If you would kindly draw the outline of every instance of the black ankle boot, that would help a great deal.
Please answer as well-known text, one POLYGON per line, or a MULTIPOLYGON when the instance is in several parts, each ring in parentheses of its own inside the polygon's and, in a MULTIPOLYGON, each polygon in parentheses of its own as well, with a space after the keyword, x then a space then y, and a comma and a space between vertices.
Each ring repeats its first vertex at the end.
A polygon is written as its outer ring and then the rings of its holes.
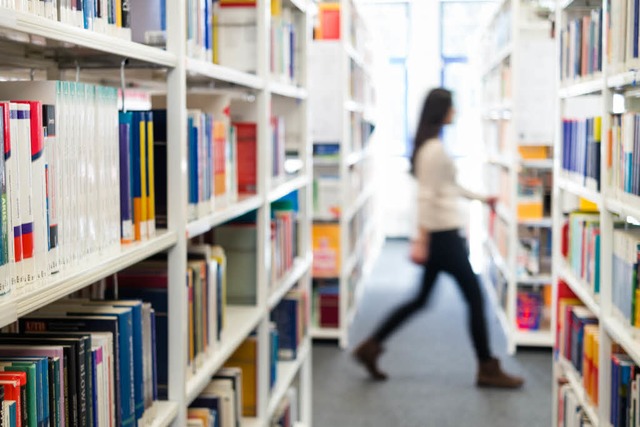
POLYGON ((387 375, 378 368, 377 363, 378 358, 384 350, 379 342, 373 338, 369 338, 363 342, 354 350, 353 355, 358 362, 362 364, 366 368, 373 380, 387 380, 387 375))

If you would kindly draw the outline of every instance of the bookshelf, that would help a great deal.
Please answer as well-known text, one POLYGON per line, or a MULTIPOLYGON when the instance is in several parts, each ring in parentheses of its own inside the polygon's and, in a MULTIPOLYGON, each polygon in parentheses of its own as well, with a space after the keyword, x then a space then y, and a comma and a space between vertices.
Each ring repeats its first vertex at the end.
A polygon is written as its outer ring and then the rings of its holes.
POLYGON ((485 165, 485 178, 489 193, 499 197, 495 213, 487 218, 488 230, 485 246, 488 260, 486 274, 489 293, 496 294, 497 309, 503 313, 503 325, 511 353, 519 346, 550 347, 553 343, 550 300, 551 273, 550 232, 552 224, 550 200, 553 160, 550 152, 554 138, 552 126, 548 125, 553 121, 553 97, 549 96, 554 90, 553 61, 553 41, 551 37, 551 23, 543 12, 529 2, 514 0, 505 0, 497 3, 495 11, 483 27, 477 61, 481 73, 482 103, 482 126, 487 154, 485 165))
MULTIPOLYGON (((205 390, 212 377, 252 334, 257 338, 256 381, 257 412, 254 417, 242 417, 241 427, 270 427, 283 399, 295 388, 299 418, 291 421, 301 427, 311 427, 311 339, 308 330, 301 340, 293 361, 277 361, 275 384, 270 388, 272 313, 293 289, 311 295, 312 155, 309 100, 308 55, 310 47, 315 6, 311 0, 258 0, 243 11, 253 14, 249 25, 255 30, 253 70, 213 61, 205 34, 193 35, 191 0, 167 1, 164 22, 164 49, 134 41, 125 26, 109 25, 108 29, 98 29, 98 11, 93 31, 83 26, 4 7, 5 2, 0 2, 0 77, 23 80, 61 79, 114 87, 134 86, 150 109, 166 109, 166 189, 167 227, 158 229, 155 236, 139 242, 118 245, 117 249, 97 253, 46 278, 35 280, 28 289, 16 287, 7 295, 0 296, 0 327, 5 327, 55 301, 75 293, 156 255, 166 258, 168 318, 168 400, 155 400, 144 416, 144 425, 186 427, 188 406, 205 390), (256 228, 255 265, 255 303, 246 305, 227 304, 220 340, 199 356, 194 368, 184 350, 189 347, 190 294, 185 284, 190 243, 199 243, 226 223, 251 215, 256 228), (228 114, 228 122, 249 121, 255 124, 255 192, 222 199, 194 217, 189 211, 189 137, 187 130, 191 112, 196 109, 220 118, 228 114), (297 209, 295 251, 290 267, 276 275, 272 271, 277 254, 272 242, 272 215, 276 215, 274 205, 285 197, 294 197, 297 209), (285 126, 276 145, 273 116, 281 118, 285 126), (296 166, 289 170, 291 159, 296 166)), ((198 2, 213 14, 224 0, 198 2)), ((310 318, 309 303, 301 316, 310 318)), ((154 0, 145 0, 136 4, 160 4, 154 0)), ((134 30, 138 21, 132 13, 131 26, 134 30)), ((202 9, 196 15, 196 19, 205 19, 202 9)))
POLYGON ((381 249, 383 238, 380 232, 376 177, 372 172, 376 161, 375 146, 372 135, 375 124, 375 103, 373 55, 369 33, 358 5, 353 0, 341 0, 336 2, 318 4, 318 17, 322 24, 317 27, 310 54, 311 79, 309 96, 312 107, 312 126, 314 177, 314 322, 311 332, 312 338, 337 340, 343 349, 349 344, 348 329, 356 313, 364 281, 381 249), (334 243, 328 248, 321 243, 331 235, 334 243))
POLYGON ((558 40, 557 48, 564 60, 557 78, 557 136, 554 194, 554 253, 553 260, 554 280, 558 283, 554 296, 554 310, 560 323, 555 343, 554 422, 559 425, 558 417, 562 403, 558 399, 562 383, 567 381, 578 402, 573 409, 594 426, 627 425, 638 416, 634 407, 637 397, 632 385, 637 379, 631 378, 626 386, 626 366, 637 366, 640 362, 640 347, 637 340, 638 330, 634 311, 626 311, 626 304, 636 302, 637 278, 626 278, 620 271, 628 265, 635 270, 638 261, 625 260, 625 245, 630 245, 629 254, 636 254, 634 231, 639 219, 639 200, 632 175, 636 166, 626 165, 621 156, 626 155, 635 159, 636 149, 632 142, 638 137, 628 126, 622 130, 621 125, 633 120, 638 111, 635 86, 637 63, 637 24, 627 17, 638 13, 631 1, 591 2, 558 2, 556 21, 564 37, 558 40), (587 24, 599 28, 603 21, 609 24, 598 36, 585 38, 582 43, 596 55, 583 62, 575 53, 582 46, 563 43, 587 24), (566 357, 566 338, 575 336, 571 331, 583 331, 584 337, 578 341, 578 350, 570 347, 587 361, 587 368, 566 357), (589 239, 575 239, 580 230, 590 230, 598 235, 595 247, 580 246, 589 239), (594 278, 592 267, 576 264, 575 259, 584 253, 600 271, 594 278), (595 323, 593 347, 589 345, 588 322, 595 323), (576 136, 572 134, 572 125, 589 131, 576 136), (576 314, 582 310, 585 306, 590 318, 576 314), (595 375, 597 379, 595 385, 584 378, 595 375), (628 398, 620 395, 628 389, 628 398), (624 407, 631 409, 624 416, 624 407))

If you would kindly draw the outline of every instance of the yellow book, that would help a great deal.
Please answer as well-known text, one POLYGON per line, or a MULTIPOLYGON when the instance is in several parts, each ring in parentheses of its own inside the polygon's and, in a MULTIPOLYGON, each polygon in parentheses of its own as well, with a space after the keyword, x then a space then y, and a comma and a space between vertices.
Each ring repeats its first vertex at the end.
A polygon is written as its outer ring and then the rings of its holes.
POLYGON ((258 358, 258 345, 256 337, 249 337, 240 345, 233 355, 229 358, 225 364, 226 367, 239 367, 242 371, 242 413, 244 417, 255 417, 257 414, 257 406, 258 398, 257 393, 258 387, 258 374, 257 370, 258 358))
POLYGON ((583 357, 583 386, 589 395, 591 389, 593 370, 593 348, 594 336, 598 330, 598 325, 585 325, 584 330, 583 357))
POLYGON ((219 3, 215 2, 213 6, 212 25, 212 44, 211 42, 212 50, 212 62, 215 64, 219 64, 219 50, 218 46, 219 36, 219 3))
POLYGON ((140 120, 140 139, 139 143, 140 151, 140 156, 141 168, 140 166, 141 191, 140 234, 141 239, 143 240, 147 239, 149 235, 148 230, 148 208, 147 185, 147 159, 146 154, 147 140, 146 133, 147 127, 146 120, 140 120))
POLYGON ((282 0, 271 0, 271 16, 273 17, 277 17, 282 15, 282 0))
POLYGON ((600 335, 599 332, 594 335, 593 340, 593 370, 591 388, 591 396, 595 406, 597 406, 599 401, 599 392, 598 388, 599 380, 599 370, 600 366, 599 359, 600 335))
POLYGON ((526 160, 543 160, 549 158, 549 147, 545 146, 519 146, 518 149, 521 159, 526 160))
POLYGON ((122 17, 122 0, 115 0, 115 4, 116 8, 115 12, 116 12, 115 17, 116 21, 115 23, 117 28, 122 28, 123 24, 122 17))
POLYGON ((153 121, 152 112, 148 113, 147 128, 147 148, 146 152, 147 156, 147 192, 148 196, 147 201, 147 215, 148 233, 149 237, 155 236, 156 228, 155 199, 154 156, 154 144, 153 121))
POLYGON ((591 212, 598 212, 598 205, 588 200, 583 198, 579 198, 579 204, 578 208, 580 211, 591 212))

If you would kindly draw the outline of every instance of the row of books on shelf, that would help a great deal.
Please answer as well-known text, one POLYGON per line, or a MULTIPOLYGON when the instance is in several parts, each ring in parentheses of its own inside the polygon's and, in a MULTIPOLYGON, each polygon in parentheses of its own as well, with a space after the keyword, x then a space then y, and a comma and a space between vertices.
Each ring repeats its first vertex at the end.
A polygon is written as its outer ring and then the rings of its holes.
MULTIPOLYGON (((49 420, 46 425, 132 425, 155 415, 149 411, 155 399, 166 398, 168 378, 168 328, 170 320, 168 310, 168 277, 166 260, 144 261, 74 295, 77 299, 64 299, 22 318, 10 330, 18 329, 19 333, 0 333, 0 355, 7 360, 17 357, 19 364, 31 367, 38 377, 17 378, 0 378, 0 384, 11 379, 11 385, 25 387, 28 392, 24 405, 40 412, 25 413, 24 417, 39 421, 49 420)), ((218 347, 225 322, 227 305, 246 301, 244 294, 236 292, 237 278, 228 274, 226 253, 218 246, 197 245, 189 248, 187 279, 189 302, 188 339, 188 375, 194 375, 205 361, 218 347)), ((291 360, 297 358, 297 350, 307 333, 307 298, 304 290, 292 289, 269 314, 272 321, 272 383, 276 381, 276 360, 291 360)), ((244 398, 255 410, 256 342, 251 338, 235 352, 239 361, 231 359, 236 364, 253 354, 252 365, 242 367, 253 374, 247 373, 247 381, 253 379, 253 384, 244 387, 253 393, 254 399, 244 398)), ((24 389, 17 388, 12 396, 24 396, 24 389)), ((14 371, 6 368, 9 364, 2 363, 3 371, 14 371)), ((19 423, 15 425, 42 425, 19 423)))
POLYGON ((610 154, 607 160, 607 165, 610 175, 610 186, 621 195, 626 194, 636 196, 640 196, 640 160, 637 155, 640 151, 640 114, 633 112, 628 112, 623 114, 615 114, 611 116, 611 131, 609 136, 608 147, 610 154))
POLYGON ((569 213, 567 221, 563 226, 562 232, 561 251, 566 260, 571 271, 588 286, 588 290, 593 294, 598 294, 600 290, 601 277, 600 276, 600 253, 601 249, 600 232, 600 217, 598 212, 582 212, 578 211, 569 213))
POLYGON ((37 16, 93 31, 107 34, 127 40, 132 40, 132 30, 145 21, 147 7, 153 6, 159 8, 155 13, 160 14, 160 1, 164 4, 163 0, 140 2, 129 2, 125 0, 99 0, 95 1, 79 0, 57 0, 52 1, 36 0, 1 0, 0 6, 20 12, 29 13, 37 16))
MULTIPOLYGON (((609 63, 616 67, 626 63, 631 63, 640 57, 638 32, 639 24, 638 20, 639 6, 634 1, 628 0, 615 0, 608 3, 609 13, 609 19, 610 23, 607 27, 607 40, 608 42, 606 47, 609 63)), ((613 71, 627 71, 622 69, 616 70, 613 71)))
POLYGON ((562 382, 559 386, 558 401, 558 414, 557 425, 560 427, 590 427, 594 426, 580 400, 576 391, 572 388, 570 384, 566 382, 562 382))
POLYGON ((570 81, 602 71, 603 54, 602 43, 604 21, 602 8, 595 8, 581 16, 569 20, 560 31, 560 60, 561 80, 570 81))
MULTIPOLYGON (((630 227, 626 229, 614 229, 613 234, 612 272, 611 291, 611 296, 615 315, 627 325, 631 325, 635 327, 640 326, 640 289, 638 283, 639 278, 638 274, 640 250, 640 229, 635 227, 630 227)), ((617 226, 622 227, 623 223, 618 223, 617 226)))
MULTIPOLYGON (((255 340, 251 339, 244 342, 236 353, 227 361, 226 366, 217 372, 203 391, 189 407, 187 411, 187 427, 240 427, 244 416, 253 411, 253 406, 247 406, 246 401, 255 402, 256 383, 252 378, 255 368, 255 340)), ((296 386, 292 386, 288 390, 269 421, 269 427, 293 427, 293 422, 299 418, 298 393, 296 386)))
POLYGON ((551 274, 552 240, 551 228, 541 227, 534 227, 523 225, 518 225, 518 232, 517 269, 516 272, 518 277, 525 276, 547 275, 551 274))
POLYGON ((117 90, 78 83, 48 81, 44 82, 13 82, 0 85, 0 98, 31 100, 1 103, 1 136, 5 154, 0 160, 1 166, 3 206, 0 216, 0 230, 2 245, 0 263, 5 271, 2 277, 12 281, 2 283, 3 293, 16 285, 23 289, 25 285, 99 254, 105 254, 128 242, 145 239, 155 234, 155 193, 153 161, 153 116, 150 112, 117 113, 117 90), (85 140, 93 140, 92 144, 85 144, 85 140))
MULTIPOLYGON (((156 345, 156 337, 161 338, 163 331, 156 328, 156 321, 164 316, 166 322, 166 313, 156 313, 151 304, 137 300, 108 300, 68 299, 59 301, 19 320, 18 333, 0 333, 0 385, 4 392, 1 418, 11 413, 14 421, 2 425, 13 426, 50 426, 144 425, 156 415, 152 410, 153 403, 163 392, 158 390, 161 374, 166 375, 167 366, 160 361, 163 352, 168 350, 156 345)), ((189 409, 189 417, 214 416, 222 427, 237 427, 242 416, 257 416, 258 344, 256 336, 249 336, 237 349, 190 408, 207 408, 206 412, 189 409)), ((306 335, 306 308, 303 291, 291 291, 271 313, 273 323, 270 334, 270 386, 274 386, 277 380, 277 361, 295 359, 297 349, 306 335)), ((275 417, 287 417, 287 407, 281 406, 275 417)), ((114 288, 109 286, 104 296, 113 296, 114 288)))
MULTIPOLYGON (((228 67, 247 73, 257 73, 258 41, 257 27, 258 17, 256 0, 189 0, 187 7, 187 56, 228 67)), ((273 78, 284 83, 296 83, 299 73, 298 54, 301 37, 300 26, 292 9, 284 6, 281 0, 271 1, 270 44, 270 71, 273 78)), ((147 30, 150 36, 144 39, 149 44, 158 33, 157 23, 147 30)))
MULTIPOLYGON (((587 403, 596 408, 600 402, 599 389, 599 370, 602 365, 599 354, 600 350, 600 336, 598 320, 569 289, 562 281, 559 288, 558 309, 558 329, 557 350, 559 355, 570 363, 577 374, 587 403)), ((640 413, 638 409, 638 400, 640 396, 640 374, 635 363, 618 344, 613 343, 610 361, 611 370, 611 389, 609 413, 609 421, 613 427, 631 427, 640 424, 640 413)), ((576 407, 578 400, 574 391, 568 392, 566 385, 560 388, 560 418, 567 426, 568 418, 575 420, 582 418, 583 408, 576 407)))
MULTIPOLYGON (((123 0, 61 0, 57 1, 31 0, 2 0, 0 6, 97 32, 161 48, 166 47, 167 11, 166 0, 149 0, 130 2, 123 0)), ((186 5, 187 19, 187 53, 190 57, 226 66, 246 72, 257 73, 257 7, 255 1, 221 0, 189 0, 186 5)), ((298 73, 297 57, 299 30, 291 8, 283 7, 282 1, 271 1, 270 70, 275 79, 288 83, 296 82, 298 73)))
MULTIPOLYGON (((219 208, 236 201, 239 192, 256 191, 254 182, 256 173, 255 134, 251 137, 251 130, 255 128, 255 123, 245 123, 229 125, 227 120, 215 119, 213 115, 197 110, 188 110, 188 175, 189 201, 188 220, 194 220, 207 215, 219 208), (243 138, 237 138, 240 133, 243 138)), ((162 110, 163 118, 166 119, 166 110, 162 110)), ((163 128, 166 132, 166 120, 163 128)), ((166 160, 166 143, 164 155, 166 160)))
POLYGON ((66 299, 57 302, 20 319, 16 331, 0 333, 0 352, 2 360, 2 370, 0 384, 4 385, 5 401, 16 401, 16 426, 30 426, 49 425, 53 426, 134 425, 147 422, 155 416, 151 410, 153 403, 158 397, 157 378, 156 323, 157 315, 151 305, 138 300, 93 301, 84 299, 66 299))
POLYGON ((546 331, 550 330, 551 320, 551 287, 546 283, 541 285, 527 286, 519 285, 516 298, 516 324, 518 329, 528 331, 546 331))
POLYGON ((599 191, 601 187, 601 173, 600 168, 602 132, 602 117, 597 117, 574 119, 564 118, 562 126, 562 169, 568 173, 577 183, 593 190, 599 191))

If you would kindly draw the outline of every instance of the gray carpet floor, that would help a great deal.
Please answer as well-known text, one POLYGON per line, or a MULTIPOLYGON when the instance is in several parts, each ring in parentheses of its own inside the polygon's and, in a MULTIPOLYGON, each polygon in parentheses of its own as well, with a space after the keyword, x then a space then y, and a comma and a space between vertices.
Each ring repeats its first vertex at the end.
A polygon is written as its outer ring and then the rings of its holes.
POLYGON ((360 308, 350 332, 350 349, 341 351, 335 342, 313 342, 313 426, 318 427, 481 427, 550 426, 552 415, 552 375, 551 350, 519 349, 515 357, 506 355, 505 340, 494 312, 487 307, 492 350, 501 358, 506 369, 526 378, 525 388, 517 391, 479 389, 474 386, 476 363, 466 325, 466 307, 454 282, 445 275, 441 275, 428 307, 413 318, 388 340, 380 366, 391 376, 387 382, 370 382, 361 366, 355 364, 350 355, 351 348, 372 331, 386 314, 398 304, 414 294, 419 283, 421 270, 407 261, 408 242, 390 239, 386 244, 365 289, 360 308))

